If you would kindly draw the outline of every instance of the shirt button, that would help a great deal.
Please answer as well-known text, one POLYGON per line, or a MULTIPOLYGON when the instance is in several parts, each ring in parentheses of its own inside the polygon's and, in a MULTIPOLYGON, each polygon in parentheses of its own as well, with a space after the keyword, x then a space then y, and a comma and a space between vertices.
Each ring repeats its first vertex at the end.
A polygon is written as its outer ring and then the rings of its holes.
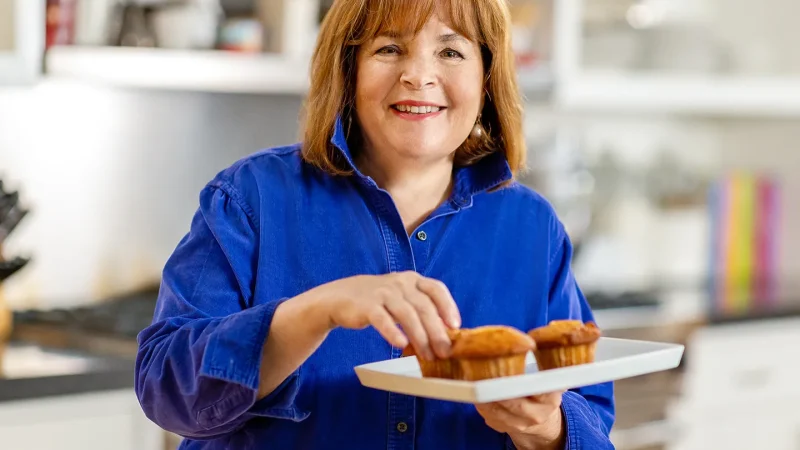
POLYGON ((427 236, 426 232, 422 231, 419 231, 416 235, 417 238, 421 241, 425 241, 427 240, 427 236))
POLYGON ((397 425, 397 430, 402 433, 405 433, 408 429, 408 425, 404 422, 399 422, 397 425))

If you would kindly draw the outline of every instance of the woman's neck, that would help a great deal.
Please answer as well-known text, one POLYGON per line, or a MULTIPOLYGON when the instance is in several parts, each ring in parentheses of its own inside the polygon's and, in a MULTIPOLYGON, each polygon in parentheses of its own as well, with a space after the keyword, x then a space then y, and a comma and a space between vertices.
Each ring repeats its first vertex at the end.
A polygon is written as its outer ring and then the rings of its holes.
POLYGON ((390 194, 400 214, 407 232, 411 233, 440 205, 449 198, 452 188, 452 181, 453 159, 449 158, 438 161, 426 161, 410 160, 394 155, 378 155, 372 152, 363 152, 357 162, 360 171, 370 177, 382 188, 390 194))

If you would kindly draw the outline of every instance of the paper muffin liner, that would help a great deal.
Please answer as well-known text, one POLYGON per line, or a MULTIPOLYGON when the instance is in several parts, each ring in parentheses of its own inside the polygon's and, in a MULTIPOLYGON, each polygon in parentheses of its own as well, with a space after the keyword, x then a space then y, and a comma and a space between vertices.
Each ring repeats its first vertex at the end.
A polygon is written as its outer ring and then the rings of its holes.
POLYGON ((588 344, 540 349, 534 350, 534 354, 539 370, 545 370, 584 364, 594 362, 595 354, 596 342, 588 344))
POLYGON ((457 361, 450 359, 445 359, 425 360, 418 357, 417 358, 421 371, 423 377, 428 378, 461 379, 462 375, 461 369, 457 361))
POLYGON ((525 374, 525 367, 526 353, 516 355, 486 358, 464 358, 459 360, 464 380, 471 381, 475 381, 510 376, 525 374))

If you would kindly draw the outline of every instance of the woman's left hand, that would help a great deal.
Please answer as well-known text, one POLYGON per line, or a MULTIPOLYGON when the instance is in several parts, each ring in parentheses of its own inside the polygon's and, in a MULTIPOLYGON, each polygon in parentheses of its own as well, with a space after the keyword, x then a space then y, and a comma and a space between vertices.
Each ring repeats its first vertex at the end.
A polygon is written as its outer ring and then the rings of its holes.
POLYGON ((539 450, 562 449, 565 435, 561 411, 562 391, 534 396, 476 405, 478 411, 484 419, 489 427, 501 433, 507 433, 519 450, 539 450))

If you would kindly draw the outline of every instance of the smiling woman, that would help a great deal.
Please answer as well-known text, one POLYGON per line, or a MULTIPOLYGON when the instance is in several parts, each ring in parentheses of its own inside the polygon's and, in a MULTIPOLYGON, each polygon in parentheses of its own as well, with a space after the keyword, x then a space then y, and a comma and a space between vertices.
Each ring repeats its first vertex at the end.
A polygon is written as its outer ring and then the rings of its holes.
POLYGON ((505 0, 336 0, 324 21, 313 60, 303 143, 259 152, 222 171, 201 191, 199 208, 190 229, 166 265, 154 323, 140 334, 135 387, 145 413, 160 426, 187 437, 183 449, 264 448, 299 449, 506 449, 613 448, 608 437, 615 416, 611 383, 482 405, 457 404, 367 389, 358 382, 354 366, 399 357, 408 344, 422 361, 450 358, 454 329, 491 325, 530 330, 556 320, 594 321, 592 313, 571 272, 572 245, 549 203, 513 179, 525 160, 520 104, 509 38, 509 15, 505 0))

